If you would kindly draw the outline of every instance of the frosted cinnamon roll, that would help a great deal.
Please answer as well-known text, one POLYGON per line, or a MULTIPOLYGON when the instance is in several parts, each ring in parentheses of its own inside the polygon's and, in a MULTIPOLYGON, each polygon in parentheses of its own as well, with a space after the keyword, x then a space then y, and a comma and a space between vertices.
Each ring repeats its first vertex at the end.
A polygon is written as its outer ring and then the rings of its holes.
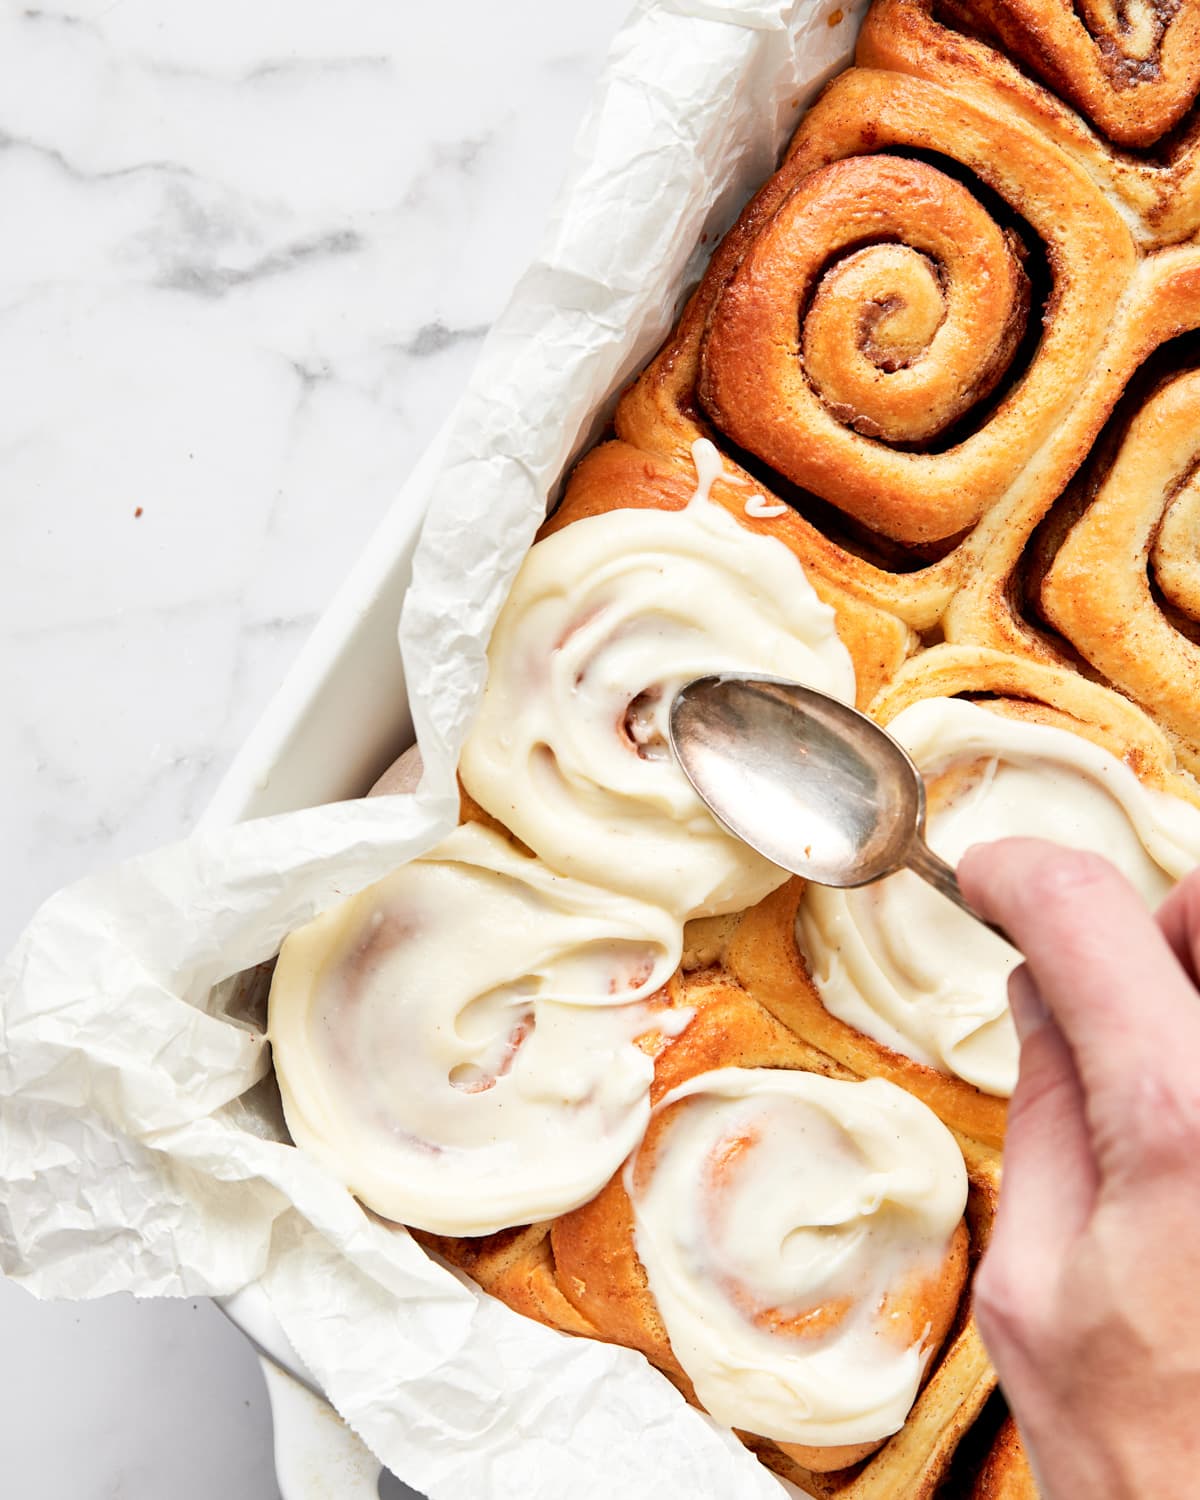
POLYGON ((959 1440, 995 1389, 995 1379, 965 1302, 967 1241, 977 1254, 994 1216, 998 1178, 994 1154, 964 1139, 956 1143, 923 1107, 895 1088, 870 1086, 860 1095, 850 1074, 789 1031, 746 992, 714 971, 676 977, 671 991, 687 1025, 656 1047, 651 1097, 657 1109, 630 1171, 618 1171, 592 1200, 551 1222, 476 1238, 418 1237, 511 1307, 556 1329, 637 1348, 696 1405, 702 1389, 740 1427, 738 1434, 768 1465, 813 1495, 861 1500, 897 1495, 933 1500, 959 1440), (802 1414, 843 1435, 854 1413, 886 1405, 894 1435, 818 1446, 762 1436, 749 1426, 785 1411, 789 1432, 802 1414), (748 1110, 727 1153, 717 1149, 690 1181, 688 1156, 713 1113, 748 1110), (672 1264, 682 1247, 684 1292, 677 1296, 668 1267, 660 1305, 650 1278, 661 1254, 672 1264), (733 1363, 719 1365, 713 1390, 706 1378, 714 1339, 728 1337, 733 1363), (776 1383, 777 1366, 795 1360, 795 1390, 776 1383), (865 1337, 873 1298, 882 1283, 877 1336, 865 1337), (807 1375, 819 1368, 824 1379, 806 1414, 807 1375), (920 1370, 914 1403, 905 1406, 912 1366, 920 1370), (704 1326, 695 1348, 686 1321, 694 1314, 704 1326), (695 1307, 685 1283, 697 1277, 695 1307), (814 1214, 815 1193, 827 1196, 814 1214))
MULTIPOLYGON (((680 995, 695 1017, 655 1060, 654 1116, 638 1153, 595 1199, 551 1226, 549 1259, 556 1286, 595 1335, 639 1349, 695 1402, 732 1425, 765 1461, 813 1495, 933 1495, 956 1443, 994 1387, 994 1376, 962 1303, 969 1237, 985 1234, 994 1202, 995 1170, 976 1147, 960 1147, 926 1107, 887 1083, 860 1085, 822 1053, 791 1034, 745 991, 712 973, 683 980, 680 995)), ((499 1277, 507 1298, 512 1277, 499 1277)))
POLYGON ((465 823, 431 852, 324 914, 286 939, 276 967, 269 1004, 269 1033, 287 1122, 294 1140, 381 1216, 438 1233, 473 1235, 554 1216, 591 1198, 641 1137, 648 1117, 652 1034, 670 1034, 688 1019, 654 998, 678 964, 682 936, 678 922, 656 907, 562 877, 481 826, 465 823))
POLYGON ((966 1272, 966 1170, 952 1135, 924 1105, 885 1080, 843 1081, 788 1070, 725 1068, 697 1076, 665 1096, 624 1177, 634 1213, 636 1249, 673 1349, 704 1408, 720 1421, 787 1443, 826 1449, 875 1446, 902 1426, 917 1394, 925 1366, 953 1320, 966 1272))
POLYGON ((460 760, 460 778, 471 796, 554 869, 659 904, 682 918, 737 910, 783 881, 783 873, 719 828, 676 765, 669 749, 667 717, 674 694, 690 678, 720 670, 756 671, 791 677, 853 702, 855 682, 851 657, 837 635, 833 610, 818 597, 793 553, 778 540, 742 525, 708 493, 722 475, 721 460, 710 442, 696 443, 697 486, 683 510, 616 509, 582 518, 535 543, 514 583, 489 646, 489 675, 482 706, 460 760))
MULTIPOLYGON (((1134 703, 1077 674, 980 648, 939 644, 908 661, 870 707, 871 715, 905 739, 928 777, 930 842, 952 860, 973 842, 1023 832, 1095 849, 1116 858, 1152 901, 1200 857, 1200 804, 1194 783, 1180 773, 1167 739, 1134 703)), ((1017 959, 1004 944, 965 918, 960 928, 947 904, 904 879, 837 896, 793 880, 741 915, 719 940, 722 965, 791 1030, 860 1076, 886 1076, 926 1102, 947 1124, 992 1148, 1002 1145, 1017 1052, 1006 1005, 1006 976, 1017 959)))
MULTIPOLYGON (((1157 905, 1177 880, 1200 862, 1200 809, 1140 782, 1131 769, 1106 750, 1062 728, 1004 718, 972 702, 946 698, 922 701, 902 711, 888 726, 914 759, 927 781, 929 845, 953 865, 971 845, 1007 836, 1030 835, 1101 853, 1120 868, 1149 906, 1157 905)), ((1007 1005, 1006 978, 1020 958, 1012 948, 932 891, 919 877, 905 871, 874 886, 844 893, 810 885, 800 903, 797 934, 825 1008, 835 1016, 895 1051, 999 1097, 1010 1095, 1017 1079, 1018 1046, 1007 1005)))

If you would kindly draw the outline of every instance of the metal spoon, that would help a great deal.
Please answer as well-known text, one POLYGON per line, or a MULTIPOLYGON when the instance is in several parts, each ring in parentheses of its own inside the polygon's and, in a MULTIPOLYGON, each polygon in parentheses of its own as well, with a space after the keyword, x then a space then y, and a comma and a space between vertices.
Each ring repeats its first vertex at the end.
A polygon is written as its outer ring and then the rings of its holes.
POLYGON ((723 827, 780 867, 822 885, 849 889, 874 882, 907 867, 1007 942, 1007 934, 981 917, 965 900, 953 868, 931 851, 925 841, 925 789, 919 770, 901 746, 880 726, 844 703, 812 688, 770 677, 723 674, 694 679, 677 693, 670 711, 670 739, 677 759, 694 788, 723 827))

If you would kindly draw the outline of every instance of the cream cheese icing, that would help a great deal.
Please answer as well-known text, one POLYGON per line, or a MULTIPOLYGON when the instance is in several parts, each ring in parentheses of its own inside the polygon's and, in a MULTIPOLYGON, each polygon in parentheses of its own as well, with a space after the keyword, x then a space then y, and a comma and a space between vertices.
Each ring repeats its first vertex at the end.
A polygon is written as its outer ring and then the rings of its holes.
POLYGON ((900 1430, 912 1405, 930 1353, 923 1336, 898 1338, 886 1300, 937 1275, 966 1204, 967 1179, 962 1156, 950 1133, 926 1106, 886 1080, 850 1082, 787 1070, 725 1068, 693 1078, 659 1102, 655 1114, 683 1104, 628 1164, 624 1177, 634 1210, 636 1247, 673 1349, 704 1407, 720 1422, 786 1442, 826 1447, 875 1441, 900 1430))
MULTIPOLYGON (((1200 809, 1145 784, 1124 764, 1099 746, 1064 729, 1007 718, 965 700, 933 698, 906 708, 888 727, 922 770, 929 793, 928 841, 935 852, 954 865, 971 845, 1013 835, 1037 836, 1104 855, 1120 868, 1150 906, 1159 903, 1175 882, 1200 862, 1200 809)), ((801 900, 797 935, 827 1010, 888 1047, 942 1072, 956 1075, 993 1095, 1009 1097, 1016 1083, 1019 1049, 1007 1003, 1007 976, 1020 959, 1013 949, 906 871, 870 887, 842 892, 810 885, 801 900)))
POLYGON ((770 519, 786 514, 788 509, 786 504, 768 501, 764 495, 755 493, 744 502, 743 510, 746 515, 758 519, 770 519))
POLYGON ((694 792, 669 751, 667 716, 676 690, 693 677, 724 670, 760 672, 799 680, 852 702, 855 679, 851 659, 835 630, 833 611, 818 598, 794 554, 777 538, 750 532, 709 496, 723 470, 717 450, 705 439, 693 445, 699 486, 684 510, 620 509, 581 519, 535 544, 518 574, 491 640, 486 694, 459 766, 468 792, 556 870, 661 904, 683 918, 734 911, 757 901, 787 877, 719 827, 694 792))
POLYGON ((270 996, 269 1031, 287 1121, 294 1140, 382 1216, 433 1232, 470 1236, 553 1217, 592 1198, 642 1136, 648 1118, 652 1061, 634 1040, 653 1030, 674 1034, 691 1015, 648 1006, 681 958, 681 924, 656 907, 557 875, 478 823, 460 826, 436 848, 290 935, 279 956, 270 996))

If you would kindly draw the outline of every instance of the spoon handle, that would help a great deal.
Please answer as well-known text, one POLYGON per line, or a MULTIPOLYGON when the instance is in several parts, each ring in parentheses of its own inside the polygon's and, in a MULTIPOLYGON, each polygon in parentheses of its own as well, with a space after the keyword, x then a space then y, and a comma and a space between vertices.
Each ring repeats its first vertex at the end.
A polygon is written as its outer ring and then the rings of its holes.
POLYGON ((986 920, 968 903, 963 894, 955 871, 950 865, 935 854, 921 838, 916 837, 909 850, 908 867, 944 896, 1011 946, 1016 947, 1009 936, 1001 927, 986 920))

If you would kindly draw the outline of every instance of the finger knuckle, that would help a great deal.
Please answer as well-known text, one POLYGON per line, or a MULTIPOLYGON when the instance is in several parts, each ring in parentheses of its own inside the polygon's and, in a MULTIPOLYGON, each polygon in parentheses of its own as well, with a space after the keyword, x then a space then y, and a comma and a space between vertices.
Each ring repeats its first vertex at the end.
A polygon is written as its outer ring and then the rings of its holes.
POLYGON ((1029 1317, 1029 1301, 1021 1279, 1016 1273, 1009 1257, 997 1252, 994 1245, 981 1264, 974 1283, 973 1303, 976 1320, 984 1340, 993 1345, 1023 1345, 1027 1340, 1029 1317))
POLYGON ((1064 848, 1056 848, 1046 854, 1031 870, 1023 889, 1027 905, 1040 910, 1093 897, 1096 888, 1114 880, 1113 867, 1100 855, 1089 851, 1064 848))
POLYGON ((1200 1085, 1190 1079, 1168 1078, 1147 1071, 1133 1080, 1128 1115, 1129 1129, 1122 1132, 1120 1156, 1128 1172, 1136 1176, 1169 1173, 1200 1177, 1200 1085))

